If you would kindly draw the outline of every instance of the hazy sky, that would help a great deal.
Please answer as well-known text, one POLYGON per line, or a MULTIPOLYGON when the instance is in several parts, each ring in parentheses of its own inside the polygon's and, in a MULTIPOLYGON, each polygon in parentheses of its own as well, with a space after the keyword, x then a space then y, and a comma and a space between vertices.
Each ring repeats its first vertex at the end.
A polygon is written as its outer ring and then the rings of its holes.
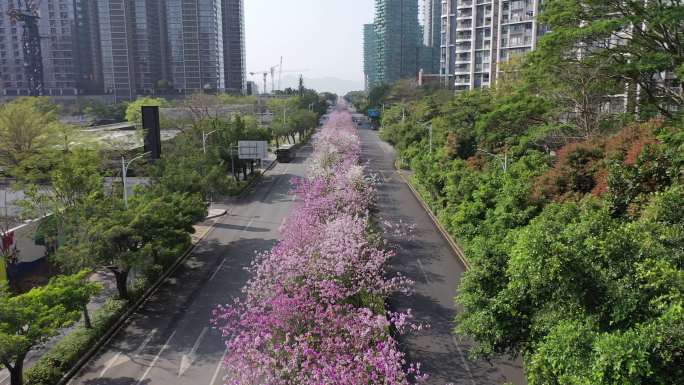
MULTIPOLYGON (((310 78, 333 77, 355 81, 363 85, 363 24, 372 22, 374 11, 374 0, 245 0, 247 72, 257 72, 278 64, 284 56, 284 70, 307 70, 303 76, 310 78)), ((248 79, 257 81, 260 87, 263 81, 261 76, 252 76, 248 75, 248 79)))

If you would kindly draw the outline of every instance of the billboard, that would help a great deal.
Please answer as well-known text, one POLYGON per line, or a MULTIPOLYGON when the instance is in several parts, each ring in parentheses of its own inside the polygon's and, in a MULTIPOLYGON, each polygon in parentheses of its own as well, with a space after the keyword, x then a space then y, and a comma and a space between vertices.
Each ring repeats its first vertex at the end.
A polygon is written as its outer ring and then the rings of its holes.
POLYGON ((264 159, 267 157, 268 147, 268 142, 264 141, 238 141, 238 155, 239 159, 247 160, 264 159))

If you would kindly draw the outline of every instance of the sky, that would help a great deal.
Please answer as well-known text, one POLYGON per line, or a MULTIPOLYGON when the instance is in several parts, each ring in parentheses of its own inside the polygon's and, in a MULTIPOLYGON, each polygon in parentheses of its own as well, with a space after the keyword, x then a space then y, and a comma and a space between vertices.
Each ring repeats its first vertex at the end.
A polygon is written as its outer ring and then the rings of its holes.
POLYGON ((263 82, 263 75, 250 76, 248 72, 260 72, 280 63, 280 57, 283 56, 283 87, 288 86, 298 77, 301 70, 307 87, 315 88, 319 91, 332 91, 339 93, 363 88, 363 24, 372 22, 374 13, 374 0, 245 0, 246 51, 248 79, 256 81, 261 89, 263 82), (321 87, 335 88, 327 90, 321 87))

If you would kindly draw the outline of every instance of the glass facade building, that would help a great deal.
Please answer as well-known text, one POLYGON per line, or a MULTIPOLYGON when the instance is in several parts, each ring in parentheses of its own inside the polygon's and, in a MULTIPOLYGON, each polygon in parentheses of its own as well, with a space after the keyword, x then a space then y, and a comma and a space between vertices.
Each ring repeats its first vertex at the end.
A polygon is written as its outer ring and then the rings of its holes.
POLYGON ((441 28, 441 20, 442 0, 423 0, 422 26, 423 28, 423 44, 421 62, 420 66, 426 73, 433 74, 439 72, 440 56, 439 57, 440 50, 441 38, 440 34, 441 28))
POLYGON ((223 0, 223 38, 225 62, 225 87, 227 92, 238 94, 244 94, 246 91, 246 65, 244 15, 244 0, 223 0))
POLYGON ((136 93, 137 88, 134 68, 135 46, 134 31, 132 30, 133 20, 133 3, 129 0, 97 0, 100 31, 100 42, 102 58, 104 89, 105 93, 115 95, 116 99, 121 98, 132 100, 136 93))
POLYGON ((378 48, 377 43, 377 34, 375 28, 375 24, 364 24, 364 67, 365 89, 368 90, 377 84, 377 52, 378 48))
POLYGON ((418 73, 422 46, 422 31, 418 19, 418 0, 376 0, 375 6, 376 12, 374 25, 375 24, 377 35, 377 82, 382 83, 392 83, 401 79, 416 78, 418 73))
POLYGON ((185 94, 200 92, 217 92, 225 90, 225 65, 223 35, 222 0, 166 0, 168 37, 168 49, 170 60, 172 84, 176 91, 185 94))

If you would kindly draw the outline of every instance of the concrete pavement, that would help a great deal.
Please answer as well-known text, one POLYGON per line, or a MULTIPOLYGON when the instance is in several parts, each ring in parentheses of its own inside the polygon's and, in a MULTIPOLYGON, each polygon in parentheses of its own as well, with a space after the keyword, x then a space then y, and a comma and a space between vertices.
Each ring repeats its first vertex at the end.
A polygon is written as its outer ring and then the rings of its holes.
POLYGON ((278 164, 242 198, 234 202, 214 203, 213 208, 228 209, 228 215, 215 219, 213 226, 188 259, 130 321, 128 325, 77 374, 69 384, 100 385, 148 384, 204 384, 209 385, 222 384, 224 375, 221 362, 226 352, 222 339, 210 326, 211 312, 217 304, 231 302, 234 297, 242 295, 241 290, 249 277, 245 269, 254 260, 255 252, 269 250, 279 238, 278 229, 291 209, 294 200, 290 192, 292 178, 305 176, 306 160, 312 149, 307 145, 299 151, 297 159, 289 164, 278 164))
POLYGON ((411 361, 421 362, 423 370, 430 375, 429 384, 441 385, 450 384, 485 385, 503 384, 509 382, 518 385, 525 384, 520 362, 474 362, 467 357, 472 343, 458 339, 453 335, 454 321, 457 311, 454 300, 461 277, 466 269, 442 236, 428 215, 394 169, 395 151, 391 146, 380 140, 376 131, 359 129, 363 145, 363 159, 368 162, 371 171, 377 174, 380 182, 378 189, 378 207, 381 217, 395 222, 400 220, 416 226, 413 240, 385 235, 401 248, 391 267, 393 271, 398 271, 416 281, 415 292, 411 297, 395 296, 389 304, 396 310, 413 309, 416 321, 430 324, 431 328, 426 331, 400 337, 399 342, 411 361))

